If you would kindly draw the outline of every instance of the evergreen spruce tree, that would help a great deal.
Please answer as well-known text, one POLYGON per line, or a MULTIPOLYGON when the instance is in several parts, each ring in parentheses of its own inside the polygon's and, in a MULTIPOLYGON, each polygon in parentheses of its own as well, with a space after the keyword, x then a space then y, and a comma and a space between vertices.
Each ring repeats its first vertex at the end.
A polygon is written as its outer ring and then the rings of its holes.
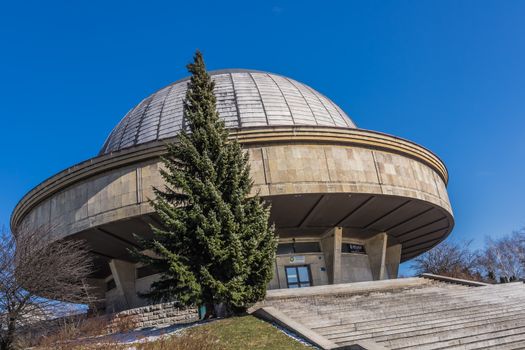
POLYGON ((258 196, 250 196, 252 185, 248 156, 241 148, 237 141, 228 139, 228 133, 216 110, 216 99, 213 92, 214 84, 206 70, 202 55, 198 50, 192 63, 186 66, 191 74, 184 106, 184 113, 187 129, 182 131, 176 143, 167 145, 167 154, 163 157, 164 169, 160 172, 167 186, 163 189, 155 188, 156 199, 150 201, 163 226, 153 228, 154 238, 146 247, 155 252, 156 258, 144 258, 165 272, 161 280, 152 284, 152 290, 145 295, 154 300, 176 300, 186 305, 206 305, 209 313, 216 304, 224 304, 230 313, 244 312, 249 306, 264 297, 267 285, 272 277, 272 263, 274 259, 277 241, 273 229, 269 224, 269 210, 258 196))

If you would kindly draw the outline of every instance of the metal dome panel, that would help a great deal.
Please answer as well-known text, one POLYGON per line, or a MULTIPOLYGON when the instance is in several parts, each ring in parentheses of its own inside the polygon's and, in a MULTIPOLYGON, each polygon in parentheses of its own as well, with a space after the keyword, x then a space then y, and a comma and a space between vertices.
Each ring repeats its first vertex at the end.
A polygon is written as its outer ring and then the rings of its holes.
MULTIPOLYGON (((218 112, 228 128, 258 127, 292 125, 331 126, 353 128, 357 127, 352 121, 338 106, 325 96, 305 85, 292 79, 266 72, 243 70, 224 70, 209 73, 215 83, 215 92, 218 112)), ((99 154, 105 154, 152 141, 175 137, 183 127, 183 103, 190 78, 186 78, 161 89, 143 100, 137 106, 130 110, 109 135, 99 154)))

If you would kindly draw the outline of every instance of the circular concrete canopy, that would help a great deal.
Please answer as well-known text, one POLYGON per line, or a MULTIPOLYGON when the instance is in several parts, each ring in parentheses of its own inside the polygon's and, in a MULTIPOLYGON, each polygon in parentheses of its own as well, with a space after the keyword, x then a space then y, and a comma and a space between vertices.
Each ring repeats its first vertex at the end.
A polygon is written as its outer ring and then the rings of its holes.
MULTIPOLYGON (((261 71, 235 69, 209 72, 215 84, 215 92, 218 112, 228 128, 238 128, 293 125, 304 126, 326 126, 352 128, 357 127, 341 108, 325 96, 306 85, 286 77, 261 71)), ((129 111, 113 130, 102 147, 100 154, 106 154, 148 142, 175 137, 184 126, 183 105, 189 78, 185 78, 169 85, 150 95, 129 111)))

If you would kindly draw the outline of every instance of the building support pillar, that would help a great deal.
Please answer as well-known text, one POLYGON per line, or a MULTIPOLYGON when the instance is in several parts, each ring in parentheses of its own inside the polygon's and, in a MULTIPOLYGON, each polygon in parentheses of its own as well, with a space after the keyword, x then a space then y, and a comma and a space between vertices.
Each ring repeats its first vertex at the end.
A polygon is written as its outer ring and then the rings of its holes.
POLYGON ((136 294, 135 291, 135 264, 122 260, 112 259, 109 263, 112 275, 113 276, 118 293, 121 297, 125 308, 130 308, 134 306, 136 294))
POLYGON ((365 241, 365 247, 368 257, 373 280, 382 280, 387 278, 385 263, 387 244, 387 234, 383 232, 376 235, 369 239, 365 241))
POLYGON ((400 262, 402 245, 400 244, 395 244, 387 247, 386 251, 386 255, 385 262, 386 268, 387 278, 391 279, 395 279, 398 275, 399 266, 400 262))
POLYGON ((342 230, 342 227, 334 227, 321 236, 321 247, 323 251, 325 257, 325 261, 326 267, 328 274, 328 284, 337 284, 342 282, 341 263, 342 230))

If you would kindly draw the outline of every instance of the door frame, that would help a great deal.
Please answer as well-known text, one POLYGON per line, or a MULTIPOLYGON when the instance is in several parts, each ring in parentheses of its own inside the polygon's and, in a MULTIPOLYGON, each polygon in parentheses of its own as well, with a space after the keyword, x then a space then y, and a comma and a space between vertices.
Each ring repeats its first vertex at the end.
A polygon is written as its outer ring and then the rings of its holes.
POLYGON ((306 267, 308 272, 309 286, 313 286, 313 283, 311 269, 309 264, 304 264, 300 265, 286 265, 284 266, 287 288, 291 288, 289 283, 287 269, 290 268, 294 268, 296 269, 297 277, 297 283, 292 283, 293 285, 297 284, 299 289, 300 288, 304 288, 305 287, 301 287, 301 282, 299 278, 299 275, 298 268, 302 267, 306 267))

